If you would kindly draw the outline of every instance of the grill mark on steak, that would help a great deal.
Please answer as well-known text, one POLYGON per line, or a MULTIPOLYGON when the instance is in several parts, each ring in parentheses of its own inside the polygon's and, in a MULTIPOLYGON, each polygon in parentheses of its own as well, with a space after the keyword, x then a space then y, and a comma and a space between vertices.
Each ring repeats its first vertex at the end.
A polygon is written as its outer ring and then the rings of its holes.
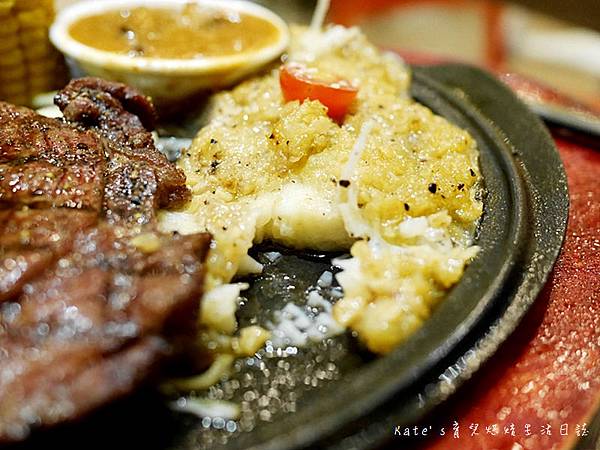
POLYGON ((154 125, 156 114, 146 98, 133 89, 126 86, 97 79, 84 78, 72 82, 56 96, 56 103, 63 111, 64 116, 69 120, 97 127, 100 131, 113 152, 119 153, 132 161, 149 164, 153 167, 158 183, 157 197, 158 205, 163 208, 180 206, 190 199, 190 193, 185 184, 185 175, 171 164, 157 151, 148 153, 147 148, 154 148, 153 138, 146 128, 154 125))
POLYGON ((42 117, 30 110, 0 102, 0 207, 9 208, 21 205, 46 208, 67 206, 72 208, 101 210, 103 194, 103 182, 102 175, 106 161, 106 154, 102 138, 92 131, 78 129, 67 123, 42 117))
POLYGON ((154 121, 154 110, 146 98, 122 84, 87 78, 73 81, 55 98, 65 115, 65 120, 47 119, 30 110, 0 102, 0 443, 24 439, 33 427, 45 427, 78 418, 101 405, 125 395, 147 379, 164 360, 189 344, 194 335, 198 302, 203 290, 204 263, 210 244, 210 235, 163 235, 156 230, 156 209, 179 206, 189 198, 183 174, 155 149, 148 127, 154 121))
POLYGON ((97 223, 98 219, 97 214, 93 212, 54 208, 41 210, 0 211, 0 302, 10 299, 19 294, 25 283, 41 274, 57 259, 68 252, 72 246, 72 239, 79 231, 90 227, 97 223))

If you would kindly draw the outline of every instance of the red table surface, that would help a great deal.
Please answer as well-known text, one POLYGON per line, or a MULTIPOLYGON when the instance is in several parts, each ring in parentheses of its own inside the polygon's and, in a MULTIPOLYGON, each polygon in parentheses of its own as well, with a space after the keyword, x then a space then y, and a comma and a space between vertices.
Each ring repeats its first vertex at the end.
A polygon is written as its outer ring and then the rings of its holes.
MULTIPOLYGON (((428 436, 417 439, 420 450, 457 450, 486 449, 511 450, 526 449, 543 450, 572 448, 589 430, 590 422, 600 405, 600 138, 587 147, 555 134, 555 140, 567 174, 570 200, 569 223, 563 248, 545 288, 515 332, 482 369, 439 410, 430 421, 420 425, 428 428, 428 436)), ((351 1, 333 3, 332 17, 334 21, 348 24, 376 10, 381 11, 399 0, 379 0, 372 2, 351 1)), ((414 444, 414 437, 406 441, 404 436, 394 436, 391 448, 405 448, 408 443, 414 444)), ((417 55, 415 62, 431 63, 432 59, 417 55)))
POLYGON ((559 138, 555 138, 568 178, 570 200, 569 223, 563 249, 545 288, 514 334, 505 342, 491 359, 442 409, 432 426, 433 436, 422 439, 421 450, 461 449, 534 449, 544 450, 569 448, 589 430, 590 419, 600 404, 600 271, 600 152, 559 138), (457 438, 453 425, 459 427, 457 438), (440 436, 442 426, 446 435, 440 436))

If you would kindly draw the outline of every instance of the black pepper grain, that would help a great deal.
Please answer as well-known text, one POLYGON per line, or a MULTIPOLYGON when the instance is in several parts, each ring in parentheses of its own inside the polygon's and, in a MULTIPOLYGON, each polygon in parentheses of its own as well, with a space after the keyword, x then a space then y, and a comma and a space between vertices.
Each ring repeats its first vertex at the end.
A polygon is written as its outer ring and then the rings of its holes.
POLYGON ((343 180, 339 180, 339 185, 345 188, 347 188, 350 184, 350 182, 351 181, 342 179, 343 180))
POLYGON ((213 174, 216 172, 217 168, 221 162, 217 160, 213 160, 210 165, 210 173, 213 174))
POLYGON ((430 183, 428 187, 429 192, 432 192, 430 193, 435 194, 437 191, 437 187, 436 183, 430 183))
POLYGON ((405 211, 409 211, 410 209, 410 207, 408 203, 404 203, 404 207, 405 211))

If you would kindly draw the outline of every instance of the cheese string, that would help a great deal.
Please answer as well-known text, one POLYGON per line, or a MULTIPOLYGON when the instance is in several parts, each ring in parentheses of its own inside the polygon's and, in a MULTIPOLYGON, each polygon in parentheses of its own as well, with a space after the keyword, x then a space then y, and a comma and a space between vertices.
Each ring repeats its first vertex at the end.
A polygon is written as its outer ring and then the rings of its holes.
POLYGON ((323 27, 325 19, 330 7, 330 0, 318 0, 311 22, 310 29, 314 32, 319 32, 323 27))
POLYGON ((360 238, 366 238, 373 237, 377 234, 363 217, 358 207, 358 176, 359 164, 362 156, 367 145, 367 141, 374 126, 374 120, 367 120, 362 126, 358 137, 349 155, 348 161, 342 170, 341 179, 350 182, 346 185, 339 185, 340 200, 339 207, 346 230, 351 237, 360 238))

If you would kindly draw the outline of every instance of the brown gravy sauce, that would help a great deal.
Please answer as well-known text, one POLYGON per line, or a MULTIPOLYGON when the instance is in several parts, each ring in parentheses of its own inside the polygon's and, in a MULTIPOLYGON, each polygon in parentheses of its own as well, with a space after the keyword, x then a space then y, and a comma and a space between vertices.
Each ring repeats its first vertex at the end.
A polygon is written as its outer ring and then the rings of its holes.
POLYGON ((260 49, 276 41, 280 35, 278 29, 269 21, 253 15, 216 9, 209 9, 190 3, 178 9, 139 7, 104 12, 80 18, 70 26, 69 33, 74 39, 85 45, 101 50, 137 57, 184 59, 231 55, 260 49))

